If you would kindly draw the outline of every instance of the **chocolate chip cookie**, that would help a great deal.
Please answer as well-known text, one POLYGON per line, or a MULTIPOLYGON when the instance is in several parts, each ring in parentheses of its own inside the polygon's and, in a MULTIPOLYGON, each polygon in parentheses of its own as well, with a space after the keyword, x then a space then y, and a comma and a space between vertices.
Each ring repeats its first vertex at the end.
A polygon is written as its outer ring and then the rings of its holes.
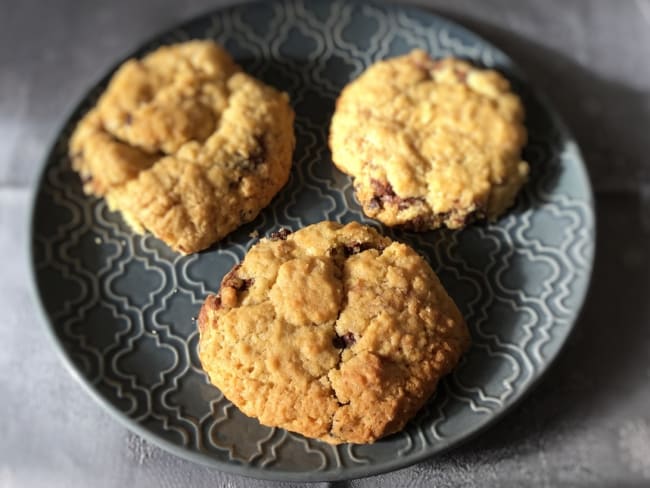
POLYGON ((459 228, 476 219, 494 220, 513 204, 516 195, 527 179, 529 165, 521 159, 521 151, 528 135, 523 124, 524 110, 519 97, 512 92, 508 81, 496 71, 476 68, 467 62, 452 58, 433 60, 424 51, 414 50, 409 54, 376 63, 342 90, 331 124, 329 140, 334 163, 342 171, 353 176, 356 195, 367 215, 389 225, 424 230, 440 227, 459 228))
POLYGON ((221 47, 210 41, 192 41, 159 48, 141 59, 130 59, 117 70, 97 104, 80 121, 70 141, 71 166, 80 174, 86 193, 105 197, 110 208, 119 211, 136 232, 150 231, 180 253, 192 253, 206 248, 242 224, 255 218, 287 181, 295 142, 293 127, 294 114, 286 95, 244 73, 221 47))
POLYGON ((280 427, 331 443, 369 443, 401 429, 433 393, 440 378, 453 369, 470 343, 468 330, 459 311, 426 261, 407 245, 392 241, 371 228, 355 223, 344 225, 323 221, 293 233, 280 231, 254 245, 244 259, 223 278, 219 293, 206 299, 198 318, 200 360, 211 381, 246 415, 258 418, 263 425, 280 427))

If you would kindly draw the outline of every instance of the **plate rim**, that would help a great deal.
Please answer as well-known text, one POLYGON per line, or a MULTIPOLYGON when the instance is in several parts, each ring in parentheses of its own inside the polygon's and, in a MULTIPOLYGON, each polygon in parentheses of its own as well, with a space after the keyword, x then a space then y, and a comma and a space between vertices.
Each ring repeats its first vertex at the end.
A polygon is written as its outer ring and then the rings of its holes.
POLYGON ((509 63, 509 68, 524 83, 558 129, 574 147, 576 169, 585 185, 585 199, 581 200, 589 210, 591 218, 589 237, 591 251, 585 262, 585 285, 576 295, 575 313, 565 334, 557 340, 558 346, 545 362, 537 375, 500 410, 494 413, 483 423, 467 431, 461 438, 439 444, 435 452, 425 449, 407 457, 398 457, 378 465, 364 465, 342 468, 336 472, 271 470, 243 463, 222 461, 205 453, 193 451, 161 437, 134 420, 113 404, 89 381, 67 352, 65 346, 56 333, 52 320, 46 308, 36 269, 35 247, 37 202, 51 161, 65 129, 77 118, 89 98, 97 87, 107 82, 120 65, 129 59, 147 52, 157 41, 204 19, 231 10, 272 3, 285 3, 290 0, 247 0, 239 3, 228 2, 220 7, 212 7, 160 30, 140 42, 136 41, 135 46, 108 67, 76 97, 68 105, 60 122, 45 150, 28 200, 30 207, 27 220, 29 285, 31 299, 36 306, 38 317, 65 368, 88 395, 124 427, 164 450, 182 459, 224 472, 253 479, 275 481, 329 482, 363 478, 379 475, 405 468, 456 449, 470 441, 499 422, 533 392, 556 362, 584 313, 585 304, 592 289, 592 281, 597 248, 598 227, 593 187, 581 149, 574 135, 547 95, 534 84, 511 56, 498 45, 460 23, 426 7, 414 4, 409 0, 405 3, 381 2, 377 0, 352 0, 356 4, 366 4, 418 14, 425 20, 434 20, 477 39, 504 56, 509 63))

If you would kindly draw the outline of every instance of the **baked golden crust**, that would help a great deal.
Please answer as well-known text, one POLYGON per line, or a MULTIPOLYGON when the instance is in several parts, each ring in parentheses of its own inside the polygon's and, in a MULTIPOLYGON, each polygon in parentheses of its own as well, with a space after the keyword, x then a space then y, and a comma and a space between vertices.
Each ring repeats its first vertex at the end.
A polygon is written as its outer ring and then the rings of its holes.
POLYGON ((334 444, 345 442, 368 443, 401 429, 432 394, 440 378, 451 371, 469 345, 469 334, 460 312, 424 259, 408 246, 390 240, 371 228, 355 223, 344 226, 331 222, 321 222, 288 235, 284 233, 260 241, 222 281, 219 294, 207 297, 199 315, 199 358, 211 381, 245 414, 257 418, 264 425, 277 426, 334 444))
POLYGON ((520 99, 511 92, 508 81, 495 71, 476 68, 464 61, 451 58, 434 61, 424 51, 414 50, 410 54, 376 63, 342 90, 331 125, 329 140, 334 163, 342 171, 353 176, 356 194, 366 214, 390 226, 401 225, 420 230, 442 227, 458 228, 475 219, 495 219, 509 207, 528 176, 528 164, 521 160, 521 150, 526 141, 526 131, 523 124, 524 112, 520 99))
POLYGON ((139 60, 129 60, 118 69, 95 107, 80 121, 70 141, 71 166, 81 175, 86 193, 105 197, 110 207, 120 212, 136 232, 150 231, 177 251, 189 253, 204 249, 242 224, 255 218, 287 181, 295 142, 293 127, 294 115, 287 96, 242 72, 223 49, 211 41, 191 41, 160 48, 139 60))

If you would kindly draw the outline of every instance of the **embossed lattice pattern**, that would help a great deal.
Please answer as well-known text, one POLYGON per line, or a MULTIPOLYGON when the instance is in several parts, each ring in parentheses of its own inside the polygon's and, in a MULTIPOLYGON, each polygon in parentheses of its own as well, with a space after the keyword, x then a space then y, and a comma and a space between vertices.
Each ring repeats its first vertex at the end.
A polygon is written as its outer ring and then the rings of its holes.
POLYGON ((296 112, 297 145, 290 182, 260 216, 205 253, 189 256, 177 255, 151 236, 134 236, 117 215, 108 211, 103 201, 86 197, 67 157, 67 141, 74 124, 105 87, 105 79, 87 97, 65 126, 48 160, 37 199, 34 218, 33 255, 38 286, 55 334, 71 361, 94 391, 140 430, 182 454, 227 470, 272 478, 333 479, 365 475, 402 466, 443 449, 481 428, 512 404, 539 377, 568 335, 588 284, 593 252, 593 220, 589 187, 579 153, 563 126, 528 88, 505 55, 464 29, 420 11, 372 4, 305 0, 254 4, 206 15, 148 44, 137 55, 163 44, 194 38, 212 38, 223 44, 248 72, 290 93, 296 112), (327 146, 327 131, 336 96, 344 84, 374 61, 409 51, 418 46, 437 56, 454 55, 503 71, 523 98, 528 113, 529 143, 523 156, 531 163, 532 176, 513 209, 496 224, 474 226, 461 232, 439 231, 419 235, 383 229, 391 237, 408 242, 426 256, 467 318, 475 343, 458 370, 442 384, 436 396, 403 432, 371 446, 330 446, 277 429, 269 429, 242 415, 205 379, 196 354, 198 334, 193 320, 205 296, 217 288, 221 277, 256 241, 248 235, 255 229, 263 236, 281 226, 294 229, 325 219, 344 222, 356 220, 378 226, 363 215, 353 196, 351 180, 334 169, 327 146))

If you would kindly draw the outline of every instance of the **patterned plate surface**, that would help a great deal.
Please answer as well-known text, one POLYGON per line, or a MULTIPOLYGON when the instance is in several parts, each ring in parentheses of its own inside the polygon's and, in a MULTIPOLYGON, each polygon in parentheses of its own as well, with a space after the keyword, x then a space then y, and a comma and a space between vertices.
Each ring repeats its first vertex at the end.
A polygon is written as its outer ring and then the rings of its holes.
POLYGON ((268 479, 333 480, 370 475, 406 466, 458 443, 499 417, 535 383, 561 348, 577 316, 589 284, 594 248, 594 220, 589 182, 575 142, 551 109, 532 92, 508 57, 487 42, 453 23, 417 9, 360 2, 290 0, 233 7, 205 15, 155 39, 133 54, 137 56, 160 45, 193 38, 212 38, 223 44, 249 73, 289 92, 296 111, 297 146, 290 182, 260 216, 206 252, 186 257, 175 254, 155 238, 134 235, 103 201, 84 196, 66 154, 69 132, 105 86, 106 78, 92 89, 65 124, 48 157, 34 201, 32 244, 32 260, 36 287, 50 331, 74 373, 97 400, 137 432, 178 455, 231 472, 268 479), (437 394, 404 431, 370 446, 331 446, 277 429, 267 428, 244 416, 205 379, 196 354, 198 336, 194 319, 205 296, 217 288, 222 276, 255 241, 248 234, 257 229, 262 236, 282 226, 294 229, 325 219, 346 222, 356 220, 378 225, 363 216, 354 198, 350 179, 333 168, 326 142, 329 122, 339 89, 372 62, 416 48, 424 48, 434 56, 455 55, 505 72, 525 101, 530 138, 524 157, 531 163, 532 177, 512 210, 496 224, 474 226, 461 232, 439 231, 421 234, 383 230, 393 237, 408 242, 427 257, 469 322, 475 345, 455 373, 442 383, 437 394))

